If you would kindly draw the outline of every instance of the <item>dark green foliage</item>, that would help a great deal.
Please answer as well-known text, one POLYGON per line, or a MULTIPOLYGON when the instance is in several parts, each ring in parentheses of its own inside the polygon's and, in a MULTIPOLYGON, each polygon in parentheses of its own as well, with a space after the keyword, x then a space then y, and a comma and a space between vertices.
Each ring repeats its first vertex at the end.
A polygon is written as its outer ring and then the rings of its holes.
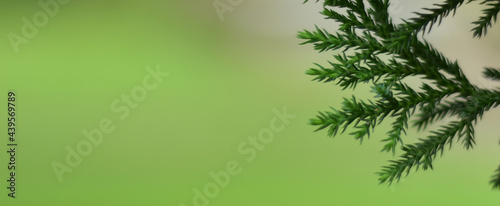
POLYGON ((492 68, 485 68, 485 71, 483 73, 485 77, 493 80, 500 80, 500 70, 492 68))
MULTIPOLYGON (((315 49, 320 52, 333 51, 342 51, 335 56, 335 61, 323 66, 318 64, 306 72, 320 82, 332 82, 345 89, 355 89, 359 83, 372 84, 372 91, 375 95, 375 100, 361 100, 355 97, 344 99, 341 108, 319 113, 316 118, 310 120, 310 124, 317 126, 319 130, 328 129, 328 135, 332 137, 345 132, 347 128, 352 128, 354 138, 361 141, 379 124, 388 117, 393 120, 392 127, 387 133, 382 151, 395 153, 396 148, 400 148, 403 153, 397 160, 393 160, 378 173, 380 182, 391 183, 400 179, 403 174, 408 175, 412 169, 432 169, 434 160, 438 154, 442 155, 447 146, 451 148, 453 142, 460 142, 465 149, 471 149, 475 143, 474 126, 484 113, 500 104, 500 91, 479 88, 471 84, 456 61, 451 61, 429 44, 421 34, 431 31, 432 27, 440 24, 442 19, 454 13, 459 6, 472 2, 472 0, 446 0, 441 4, 437 4, 414 17, 399 24, 394 24, 388 12, 390 4, 389 0, 324 0, 322 15, 339 23, 340 27, 334 34, 318 27, 312 31, 305 30, 298 33, 298 38, 303 39, 305 44, 313 44, 315 49), (402 137, 406 132, 411 117, 413 121, 411 126, 424 130, 428 125, 436 123, 445 117, 450 117, 454 120, 433 131, 426 137, 413 144, 405 144, 402 137), (428 80, 418 88, 413 88, 407 85, 404 80, 410 76, 428 80)), ((480 3, 487 6, 478 20, 474 22, 473 37, 482 37, 494 21, 500 9, 500 0, 486 0, 480 3)), ((500 81, 500 69, 486 68, 483 74, 487 78, 500 81)), ((491 181, 494 188, 500 188, 500 167, 491 181)))
POLYGON ((496 21, 497 15, 500 11, 500 1, 496 0, 485 0, 480 4, 484 4, 488 6, 488 8, 483 10, 483 14, 479 19, 478 21, 472 22, 477 26, 473 29, 474 33, 475 38, 476 36, 480 37, 487 32, 487 28, 494 22, 496 21))
POLYGON ((500 189, 500 167, 498 167, 498 168, 495 172, 497 173, 492 176, 492 180, 490 182, 493 186, 493 188, 498 189, 500 189))

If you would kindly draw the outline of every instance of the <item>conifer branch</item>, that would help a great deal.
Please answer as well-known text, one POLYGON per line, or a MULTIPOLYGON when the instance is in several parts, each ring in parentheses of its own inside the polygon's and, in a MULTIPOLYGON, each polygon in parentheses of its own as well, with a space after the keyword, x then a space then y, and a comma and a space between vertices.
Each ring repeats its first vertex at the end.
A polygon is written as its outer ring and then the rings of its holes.
POLYGON ((454 137, 463 130, 467 123, 464 119, 460 122, 454 121, 438 130, 432 132, 433 134, 425 139, 421 139, 421 142, 411 145, 406 145, 401 148, 405 153, 401 155, 401 159, 389 162, 393 163, 388 166, 384 166, 382 171, 377 173, 379 177, 380 184, 386 182, 391 183, 395 180, 399 181, 399 180, 403 174, 408 175, 414 166, 417 171, 421 166, 424 170, 433 168, 432 162, 439 152, 442 154, 446 145, 447 144, 451 145, 454 137))
MULTIPOLYGON (((370 137, 371 132, 389 116, 394 120, 390 129, 382 140, 385 144, 382 151, 395 153, 399 145, 403 153, 398 160, 393 160, 378 173, 380 182, 391 183, 400 179, 402 175, 408 175, 413 168, 432 169, 434 160, 439 152, 442 156, 446 145, 450 147, 454 141, 459 141, 465 149, 471 149, 476 141, 474 126, 484 113, 500 104, 500 91, 481 89, 470 83, 457 62, 449 60, 422 37, 418 38, 416 33, 430 31, 433 26, 440 24, 443 19, 456 11, 458 7, 473 0, 447 0, 433 8, 424 9, 427 13, 418 13, 416 17, 395 26, 388 12, 389 0, 367 0, 368 4, 361 0, 324 0, 322 15, 341 24, 336 34, 317 27, 312 31, 305 30, 298 33, 298 38, 303 39, 303 44, 312 44, 318 52, 339 51, 343 53, 334 55, 335 61, 326 66, 316 64, 316 68, 309 69, 306 74, 313 76, 313 80, 320 82, 331 82, 345 89, 355 89, 358 84, 371 84, 376 100, 362 100, 354 96, 349 99, 344 98, 341 109, 330 108, 331 110, 319 113, 315 118, 310 120, 310 124, 317 126, 317 130, 327 129, 328 136, 334 137, 350 128, 355 139, 362 142, 365 137, 370 137), (412 126, 420 130, 447 117, 455 118, 449 124, 442 126, 415 144, 404 144, 403 137, 408 129, 408 123, 414 115, 412 126), (417 77, 431 81, 423 84, 417 89, 409 87, 404 81, 409 77, 417 77), (339 10, 346 11, 342 15, 339 10)), ((474 36, 481 36, 496 18, 496 14, 500 11, 500 1, 487 0, 482 3, 490 6, 474 24, 477 25, 474 36)), ((484 76, 494 80, 500 80, 500 69, 485 68, 484 76)), ((500 167, 491 181, 494 188, 500 188, 500 167)))
POLYGON ((480 3, 488 6, 488 8, 482 10, 484 14, 476 21, 472 23, 476 25, 476 27, 472 29, 474 37, 481 37, 486 34, 488 27, 491 27, 492 23, 496 22, 497 16, 500 11, 500 1, 498 0, 484 0, 484 1, 480 3))
POLYGON ((484 72, 483 70, 483 75, 487 78, 494 80, 496 80, 500 81, 500 69, 491 68, 487 67, 489 68, 485 68, 484 72))
MULTIPOLYGON (((450 14, 455 15, 457 8, 461 6, 466 0, 447 0, 441 4, 434 4, 435 8, 423 8, 427 13, 415 12, 418 17, 411 18, 409 23, 405 25, 411 32, 417 33, 421 31, 424 33, 431 31, 432 27, 436 24, 438 25, 441 24, 442 20, 450 14)), ((471 2, 473 0, 469 0, 467 3, 471 2)))
POLYGON ((493 175, 491 181, 490 179, 490 183, 492 184, 493 189, 500 189, 500 166, 495 170, 495 174, 493 175))

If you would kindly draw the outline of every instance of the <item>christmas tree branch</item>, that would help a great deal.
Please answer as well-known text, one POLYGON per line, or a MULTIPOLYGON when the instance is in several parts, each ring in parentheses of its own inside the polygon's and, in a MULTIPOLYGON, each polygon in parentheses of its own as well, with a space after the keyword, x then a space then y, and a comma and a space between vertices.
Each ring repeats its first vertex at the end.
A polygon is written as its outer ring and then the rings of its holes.
POLYGON ((488 8, 483 10, 483 15, 476 21, 472 23, 476 25, 476 27, 472 29, 474 37, 480 37, 486 34, 487 30, 492 24, 492 23, 496 21, 497 16, 500 11, 500 1, 496 0, 485 0, 480 4, 484 4, 488 6, 488 8))
MULTIPOLYGON (((388 9, 390 5, 388 0, 368 0, 368 5, 362 0, 324 0, 322 15, 339 23, 341 27, 333 34, 317 27, 312 31, 305 30, 298 33, 298 38, 303 39, 303 44, 313 44, 315 49, 321 52, 342 50, 343 54, 334 55, 336 62, 329 62, 328 66, 317 65, 305 72, 319 82, 332 82, 346 89, 355 89, 358 83, 371 84, 376 100, 361 100, 355 97, 344 99, 341 108, 319 113, 310 123, 320 130, 327 129, 328 135, 332 137, 345 132, 348 128, 352 128, 354 138, 361 141, 366 137, 387 117, 393 117, 394 121, 386 137, 382 140, 385 144, 381 150, 394 153, 400 143, 403 153, 398 160, 394 160, 379 173, 379 181, 391 183, 400 179, 403 174, 409 174, 412 168, 433 169, 432 162, 439 153, 443 154, 445 145, 451 146, 453 141, 460 141, 466 149, 472 148, 475 143, 474 126, 484 113, 500 104, 500 91, 481 89, 470 83, 457 62, 449 60, 422 37, 418 37, 417 33, 431 30, 433 26, 439 25, 444 18, 455 12, 458 7, 472 0, 447 0, 440 4, 436 4, 434 8, 426 9, 426 13, 418 13, 416 17, 397 25, 392 22, 388 9), (431 131, 431 135, 412 145, 404 144, 402 137, 408 128, 408 123, 414 115, 416 119, 412 125, 420 130, 446 117, 457 119, 435 131, 431 131), (411 88, 404 81, 411 76, 429 80, 431 83, 422 83, 418 89, 411 88)), ((489 7, 477 21, 474 36, 481 36, 496 18, 497 14, 500 10, 500 1, 486 1, 482 2, 489 7)), ((488 78, 500 81, 500 70, 487 67, 483 73, 488 78)), ((491 182, 500 189, 500 171, 491 182)))

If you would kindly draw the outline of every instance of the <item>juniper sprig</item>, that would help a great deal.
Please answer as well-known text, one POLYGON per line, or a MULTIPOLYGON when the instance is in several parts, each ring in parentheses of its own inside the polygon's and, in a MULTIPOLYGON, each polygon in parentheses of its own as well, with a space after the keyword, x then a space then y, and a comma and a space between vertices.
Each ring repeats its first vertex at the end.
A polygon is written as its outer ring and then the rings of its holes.
MULTIPOLYGON (((474 127, 484 113, 500 104, 500 89, 495 90, 480 88, 470 83, 457 61, 451 61, 426 41, 423 34, 430 32, 432 28, 439 25, 443 18, 455 13, 457 8, 475 0, 447 0, 430 8, 424 8, 424 12, 416 12, 416 17, 404 20, 399 24, 393 23, 389 13, 390 0, 324 0, 322 15, 341 24, 335 33, 317 27, 313 30, 300 31, 297 37, 304 40, 303 44, 314 44, 314 49, 320 52, 333 51, 342 51, 335 55, 335 61, 323 66, 319 64, 305 72, 319 82, 333 82, 345 89, 355 89, 358 84, 371 84, 376 100, 362 100, 355 97, 343 99, 342 107, 319 113, 316 118, 310 120, 310 124, 317 126, 318 130, 327 129, 328 135, 333 137, 351 127, 354 138, 361 141, 370 136, 370 132, 387 117, 392 117, 394 121, 383 142, 382 151, 395 153, 396 148, 400 148, 403 153, 397 160, 393 160, 378 173, 380 183, 398 181, 404 175, 408 175, 414 169, 432 169, 434 160, 438 154, 442 155, 446 147, 451 147, 453 142, 459 142, 467 149, 471 149, 475 143, 474 127), (406 132, 410 119, 414 120, 411 126, 419 129, 426 129, 428 125, 434 124, 446 117, 455 119, 431 132, 429 136, 422 138, 415 144, 404 144, 402 137, 406 132), (409 77, 415 77, 427 80, 419 88, 412 88, 404 81, 409 77)), ((486 6, 478 20, 474 22, 473 37, 482 37, 496 20, 497 15, 500 11, 500 0, 484 0, 479 3, 486 6)), ((500 69, 486 68, 483 73, 486 78, 500 81, 500 69)), ((493 176, 491 182, 494 188, 500 189, 500 166, 493 176)))

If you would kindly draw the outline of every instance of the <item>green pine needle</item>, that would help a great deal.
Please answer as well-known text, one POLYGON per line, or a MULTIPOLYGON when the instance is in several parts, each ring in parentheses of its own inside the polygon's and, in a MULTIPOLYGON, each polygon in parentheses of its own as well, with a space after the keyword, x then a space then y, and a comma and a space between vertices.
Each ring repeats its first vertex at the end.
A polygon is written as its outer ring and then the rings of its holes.
MULTIPOLYGON (((354 97, 344 99, 341 107, 322 112, 310 120, 310 124, 316 126, 318 130, 327 130, 327 135, 333 137, 343 133, 348 129, 352 131, 350 135, 361 142, 370 135, 375 128, 386 119, 392 119, 391 128, 383 139, 384 145, 381 151, 394 153, 399 149, 403 152, 397 160, 393 160, 378 173, 380 183, 391 183, 419 168, 425 170, 433 168, 433 161, 438 154, 442 155, 446 147, 451 147, 454 142, 459 142, 466 149, 472 149, 476 141, 474 126, 484 113, 500 104, 500 90, 481 89, 470 83, 457 61, 451 61, 436 49, 422 37, 417 36, 426 32, 431 32, 432 28, 439 25, 445 17, 455 14, 457 8, 473 0, 447 0, 430 8, 423 8, 424 12, 417 12, 417 17, 405 20, 400 24, 394 24, 388 12, 390 4, 389 0, 368 0, 366 5, 364 0, 323 0, 324 9, 320 13, 327 19, 340 23, 339 29, 333 33, 317 27, 311 31, 306 30, 299 32, 297 37, 305 41, 301 44, 312 44, 318 52, 338 51, 342 54, 334 55, 335 61, 325 66, 317 64, 306 72, 316 81, 335 84, 345 89, 356 89, 358 84, 370 84, 376 100, 364 100, 354 97), (422 131, 446 117, 456 119, 430 132, 429 136, 420 138, 419 142, 412 144, 404 144, 403 138, 409 128, 410 119, 412 120, 411 127, 422 131), (421 83, 420 88, 413 88, 404 83, 408 77, 423 78, 431 83, 421 83)), ((496 20, 497 15, 500 11, 500 0, 485 0, 481 3, 487 6, 478 20, 474 22, 473 37, 485 36, 487 30, 496 20)), ((500 69, 486 68, 483 73, 486 78, 500 81, 500 69)), ((500 190, 500 166, 490 183, 500 190)))

